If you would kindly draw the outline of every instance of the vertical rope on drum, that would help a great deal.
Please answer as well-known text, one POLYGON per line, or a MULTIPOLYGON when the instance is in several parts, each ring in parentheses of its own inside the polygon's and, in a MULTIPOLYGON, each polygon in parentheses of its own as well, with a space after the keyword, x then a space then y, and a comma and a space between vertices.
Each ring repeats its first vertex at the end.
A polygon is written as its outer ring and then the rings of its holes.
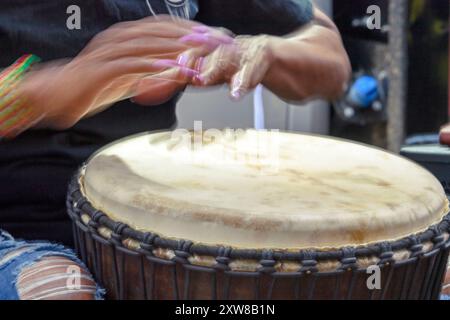
POLYGON ((377 265, 384 270, 388 269, 386 281, 382 286, 380 298, 382 300, 384 300, 389 290, 393 276, 395 268, 395 263, 394 254, 391 243, 387 242, 380 243, 380 259, 377 265))
POLYGON ((190 270, 186 268, 184 268, 185 277, 184 278, 184 290, 183 299, 185 300, 189 300, 190 284, 190 270))
POLYGON ((79 237, 78 230, 76 223, 79 219, 76 212, 75 213, 74 196, 75 191, 71 192, 70 190, 67 197, 66 204, 67 210, 72 221, 72 229, 74 237, 74 248, 77 255, 79 256, 81 255, 79 241, 80 241, 79 237))
POLYGON ((125 297, 125 257, 124 253, 121 253, 117 256, 119 256, 120 262, 119 264, 120 268, 118 269, 119 281, 119 300, 123 300, 125 297))
MULTIPOLYGON (((90 225, 89 226, 90 231, 89 236, 92 250, 92 254, 93 260, 92 258, 93 263, 93 267, 92 269, 96 275, 98 277, 99 274, 101 274, 100 269, 100 263, 98 260, 97 242, 95 240, 93 237, 93 227, 90 225)), ((92 221, 93 220, 89 221, 89 224, 93 223, 92 222, 92 221)), ((96 279, 99 280, 98 278, 96 279)))
POLYGON ((333 297, 333 300, 338 300, 340 290, 342 275, 342 273, 337 273, 337 274, 333 276, 336 278, 335 285, 335 289, 333 297))
POLYGON ((445 252, 441 251, 440 251, 437 257, 437 264, 435 276, 430 286, 431 288, 430 295, 432 300, 438 299, 439 297, 440 292, 442 288, 442 283, 444 279, 444 272, 441 270, 446 268, 446 263, 443 261, 445 252))
POLYGON ((124 275, 125 263, 124 254, 118 254, 118 248, 122 246, 122 241, 121 237, 123 230, 128 226, 120 222, 117 222, 114 227, 113 231, 111 235, 111 240, 113 244, 113 256, 114 266, 113 270, 116 283, 115 287, 116 291, 116 298, 118 295, 119 300, 123 300, 124 296, 124 275), (120 261, 117 259, 120 258, 120 261))
POLYGON ((382 287, 381 300, 385 300, 391 284, 395 268, 396 267, 392 264, 390 264, 384 267, 389 270, 387 275, 386 282, 382 287))
POLYGON ((101 282, 103 281, 101 266, 101 244, 98 238, 98 234, 99 222, 100 218, 104 216, 104 215, 101 211, 97 210, 91 217, 90 221, 88 223, 88 227, 90 234, 91 238, 91 242, 93 250, 94 264, 94 270, 97 280, 101 282))
POLYGON ((424 255, 429 258, 430 262, 427 271, 425 280, 424 285, 423 299, 430 300, 432 297, 433 280, 435 280, 433 276, 437 270, 436 269, 440 266, 435 262, 440 262, 438 259, 438 254, 445 241, 444 240, 443 235, 440 235, 439 227, 435 226, 430 229, 434 232, 435 236, 432 240, 434 245, 432 250, 424 255))
POLYGON ((155 264, 156 264, 152 259, 151 261, 151 257, 146 256, 146 258, 150 263, 150 276, 148 282, 149 280, 149 286, 147 290, 147 295, 148 300, 155 300, 154 295, 155 271, 155 264))
POLYGON ((418 282, 418 274, 419 266, 420 266, 422 262, 422 258, 420 256, 417 260, 416 266, 414 268, 413 275, 411 278, 411 284, 412 284, 409 289, 407 295, 408 299, 417 299, 420 293, 418 292, 417 287, 417 286, 412 285, 418 282), (416 288, 415 289, 415 290, 412 289, 416 288))
POLYGON ((434 263, 435 257, 431 256, 426 256, 427 264, 427 269, 423 282, 421 286, 420 295, 420 300, 428 300, 428 284, 430 280, 431 276, 431 273, 434 266, 434 263))
POLYGON ((435 233, 436 231, 436 236, 433 240, 434 245, 435 243, 435 248, 439 250, 438 257, 438 261, 434 280, 431 286, 431 299, 439 299, 440 294, 442 290, 442 284, 444 281, 447 269, 448 259, 448 249, 445 237, 444 237, 439 228, 436 228, 435 233))
MULTIPOLYGON (((299 271, 305 277, 303 277, 306 281, 304 282, 309 283, 307 294, 308 293, 310 293, 312 288, 311 286, 316 283, 309 281, 311 280, 307 279, 312 274, 318 272, 317 265, 318 264, 317 259, 317 252, 307 250, 303 252, 302 251, 301 267, 299 271)), ((301 285, 299 285, 299 297, 301 297, 301 294, 302 290, 301 285)))
POLYGON ((443 260, 439 274, 441 275, 436 284, 434 295, 437 299, 438 299, 442 291, 442 285, 445 279, 447 272, 449 257, 449 249, 445 249, 442 253, 442 260, 443 260))
POLYGON ((177 268, 176 263, 174 263, 171 265, 172 269, 172 278, 173 294, 174 300, 179 300, 179 290, 177 278, 177 268))
POLYGON ((261 275, 260 273, 256 276, 255 276, 253 281, 254 283, 254 298, 255 300, 259 300, 260 286, 260 279, 261 275))
POLYGON ((95 268, 96 279, 101 283, 103 283, 102 265, 101 261, 102 253, 102 245, 98 242, 93 239, 94 243, 94 250, 95 260, 96 270, 95 268))
POLYGON ((435 292, 436 290, 436 286, 440 286, 442 284, 443 278, 443 274, 441 278, 440 273, 441 275, 440 271, 442 267, 443 263, 445 266, 446 264, 442 259, 442 250, 438 249, 434 249, 438 251, 435 254, 433 261, 433 266, 431 274, 431 279, 429 279, 429 282, 427 286, 427 293, 428 299, 437 299, 439 296, 439 292, 436 296, 435 292))
POLYGON ((231 276, 227 273, 229 272, 225 272, 224 275, 224 298, 225 300, 229 300, 230 289, 231 285, 231 280, 232 282, 231 276))
POLYGON ((77 256, 80 256, 79 241, 78 228, 76 226, 75 222, 72 222, 72 231, 75 239, 74 244, 74 249, 77 256))
MULTIPOLYGON (((266 274, 270 280, 269 284, 268 293, 267 292, 268 299, 270 299, 276 279, 273 275, 277 272, 275 267, 277 263, 274 258, 274 252, 271 250, 264 250, 262 254, 261 260, 259 262, 260 266, 257 270, 259 274, 259 279, 263 278, 266 274)), ((261 290, 260 283, 258 286, 258 292, 261 290)))
POLYGON ((215 271, 211 274, 212 279, 211 286, 211 299, 213 300, 217 300, 217 270, 213 270, 215 271))
MULTIPOLYGON (((231 260, 230 257, 232 250, 232 248, 228 247, 220 247, 218 250, 218 255, 215 260, 216 260, 216 265, 215 263, 214 269, 218 272, 223 272, 223 293, 222 291, 223 296, 222 299, 228 300, 229 296, 229 292, 230 282, 231 280, 228 274, 228 270, 230 270, 229 264, 231 260)), ((217 282, 217 278, 216 276, 216 280, 217 282)))
POLYGON ((294 299, 296 300, 300 300, 301 294, 301 277, 298 277, 295 282, 294 295, 294 299))
POLYGON ((147 283, 145 273, 145 263, 144 265, 145 260, 145 256, 146 255, 142 254, 140 256, 140 279, 143 287, 142 288, 142 299, 146 300, 148 296, 147 293, 147 283))
POLYGON ((270 274, 270 279, 268 291, 267 296, 267 300, 272 300, 273 294, 273 289, 275 285, 276 281, 276 278, 274 274, 272 274, 271 276, 270 274))
POLYGON ((145 299, 149 300, 153 300, 154 292, 154 287, 155 269, 154 267, 155 263, 152 258, 153 256, 154 242, 157 237, 157 235, 147 232, 143 234, 143 239, 138 250, 141 254, 141 259, 142 279, 144 282, 144 295, 145 299), (148 261, 150 264, 150 278, 148 281, 149 286, 147 289, 147 281, 145 273, 145 261, 148 261))
POLYGON ((87 233, 87 230, 82 230, 84 229, 84 225, 82 225, 82 222, 78 221, 76 222, 79 229, 81 229, 82 232, 80 232, 80 239, 81 255, 81 259, 87 264, 88 261, 87 256, 87 250, 85 238, 87 233))
POLYGON ((408 295, 412 286, 412 284, 409 278, 409 276, 411 272, 411 265, 407 264, 405 264, 406 268, 406 272, 403 273, 403 279, 402 283, 400 296, 400 300, 406 300, 408 297, 408 295))
POLYGON ((341 261, 340 260, 341 265, 339 269, 346 273, 346 272, 351 273, 349 283, 347 295, 347 300, 351 299, 353 292, 355 284, 356 278, 356 271, 358 267, 357 263, 356 252, 355 248, 347 247, 349 248, 343 248, 342 251, 343 255, 341 261))
POLYGON ((178 291, 178 285, 177 266, 178 264, 182 268, 185 276, 184 283, 183 297, 186 301, 188 299, 190 288, 190 269, 186 266, 190 265, 189 260, 190 255, 189 253, 191 246, 194 244, 190 241, 181 240, 178 244, 177 248, 178 249, 174 251, 175 257, 171 259, 174 263, 175 277, 177 288, 178 297, 180 297, 180 293, 178 291))
POLYGON ((355 286, 356 278, 356 274, 357 274, 354 270, 352 271, 348 271, 351 272, 350 283, 349 288, 347 294, 346 300, 351 300, 353 295, 353 291, 355 286))
POLYGON ((308 276, 312 279, 310 282, 307 300, 312 300, 314 296, 315 290, 316 288, 317 276, 316 274, 312 274, 308 276))
POLYGON ((439 259, 438 260, 438 255, 437 253, 433 255, 432 260, 433 261, 431 264, 431 271, 426 283, 427 284, 425 292, 426 296, 426 299, 429 300, 432 298, 432 289, 434 286, 434 281, 436 277, 436 272, 437 267, 439 267, 437 262, 439 259))

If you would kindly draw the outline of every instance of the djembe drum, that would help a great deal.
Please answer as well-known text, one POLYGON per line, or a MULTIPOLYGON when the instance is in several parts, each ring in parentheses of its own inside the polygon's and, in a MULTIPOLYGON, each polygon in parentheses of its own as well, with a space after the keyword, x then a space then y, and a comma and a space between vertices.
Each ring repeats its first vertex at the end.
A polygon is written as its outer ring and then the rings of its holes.
POLYGON ((436 299, 439 295, 450 250, 448 202, 441 185, 431 174, 412 162, 381 150, 340 140, 308 135, 257 131, 215 131, 200 132, 164 132, 135 136, 114 143, 96 153, 79 172, 71 183, 68 198, 68 209, 73 222, 78 252, 112 299, 436 299), (369 281, 372 275, 378 276, 378 285, 369 281))

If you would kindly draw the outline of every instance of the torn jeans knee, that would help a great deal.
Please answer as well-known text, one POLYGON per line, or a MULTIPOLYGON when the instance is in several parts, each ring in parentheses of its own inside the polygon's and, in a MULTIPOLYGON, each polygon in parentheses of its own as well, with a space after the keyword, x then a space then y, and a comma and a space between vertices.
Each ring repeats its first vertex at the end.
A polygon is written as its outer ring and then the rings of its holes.
MULTIPOLYGON (((16 240, 8 233, 0 229, 0 300, 19 300, 20 298, 17 288, 17 283, 18 277, 23 269, 28 267, 45 257, 54 256, 65 257, 73 261, 88 272, 83 263, 78 259, 73 251, 61 245, 38 241, 33 242, 27 241, 16 240)), ((95 299, 102 299, 105 291, 98 286, 96 286, 95 299)))

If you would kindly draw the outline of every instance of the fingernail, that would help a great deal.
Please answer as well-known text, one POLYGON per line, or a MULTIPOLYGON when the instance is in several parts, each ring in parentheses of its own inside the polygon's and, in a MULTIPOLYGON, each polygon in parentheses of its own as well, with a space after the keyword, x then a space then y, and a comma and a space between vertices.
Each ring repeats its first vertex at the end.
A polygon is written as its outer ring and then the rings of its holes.
POLYGON ((195 26, 191 28, 193 29, 192 30, 199 33, 207 33, 212 29, 206 26, 195 26))
POLYGON ((204 57, 201 57, 197 59, 195 69, 197 72, 201 73, 202 69, 203 69, 204 61, 204 57))
POLYGON ((197 75, 195 76, 193 80, 198 84, 202 84, 203 83, 201 75, 202 69, 203 69, 204 59, 205 58, 201 57, 196 60, 195 70, 197 71, 197 75))
POLYGON ((182 54, 178 56, 177 63, 178 65, 183 67, 188 65, 189 58, 187 54, 182 54))
POLYGON ((166 68, 174 67, 178 66, 178 65, 177 61, 173 60, 165 59, 160 59, 162 60, 157 60, 153 62, 153 65, 157 67, 166 68))
POLYGON ((200 74, 197 74, 194 78, 194 82, 195 80, 196 84, 203 85, 204 83, 204 81, 200 74))
POLYGON ((207 76, 200 74, 197 76, 199 77, 199 81, 204 85, 208 84, 210 80, 211 79, 207 76))
POLYGON ((193 33, 195 34, 190 34, 182 37, 182 38, 179 39, 180 42, 187 43, 191 42, 200 43, 208 43, 209 41, 209 37, 207 34, 203 34, 193 33))
POLYGON ((233 80, 231 86, 231 95, 234 99, 239 100, 242 96, 242 89, 241 91, 242 81, 241 76, 236 76, 233 80))
POLYGON ((233 80, 231 86, 232 92, 239 91, 240 91, 240 87, 242 86, 242 80, 240 76, 236 76, 233 80))
POLYGON ((185 75, 189 77, 199 76, 198 75, 198 71, 188 68, 180 68, 181 72, 185 75))
POLYGON ((241 98, 241 92, 238 90, 236 89, 231 91, 231 95, 233 99, 238 100, 241 98))

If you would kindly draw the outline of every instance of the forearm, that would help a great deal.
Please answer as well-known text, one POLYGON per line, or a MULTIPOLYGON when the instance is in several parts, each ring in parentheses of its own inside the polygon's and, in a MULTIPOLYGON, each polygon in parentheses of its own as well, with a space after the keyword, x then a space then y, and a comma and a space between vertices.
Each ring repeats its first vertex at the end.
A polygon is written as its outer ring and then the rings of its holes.
POLYGON ((319 97, 332 100, 340 96, 344 91, 351 72, 350 63, 337 30, 332 22, 322 18, 321 13, 317 13, 319 19, 305 29, 288 38, 272 38, 270 43, 271 59, 271 66, 263 82, 265 86, 281 97, 288 100, 301 100, 312 97, 319 97))

